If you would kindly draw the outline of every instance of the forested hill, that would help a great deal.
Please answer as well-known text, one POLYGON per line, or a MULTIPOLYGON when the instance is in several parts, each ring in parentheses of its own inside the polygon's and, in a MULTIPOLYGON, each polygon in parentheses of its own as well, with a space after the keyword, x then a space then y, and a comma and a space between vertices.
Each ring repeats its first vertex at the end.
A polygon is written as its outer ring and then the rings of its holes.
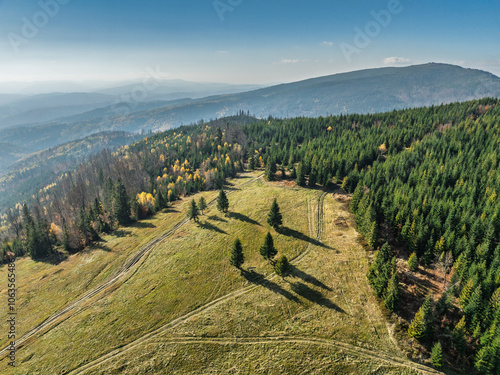
MULTIPOLYGON (((75 168, 88 157, 99 153, 104 149, 114 151, 123 146, 144 138, 145 135, 132 134, 124 132, 101 132, 90 136, 25 156, 16 162, 3 169, 0 166, 0 212, 4 211, 14 203, 22 201, 34 195, 41 189, 50 184, 60 175, 75 168)), ((3 151, 9 150, 8 146, 3 151)))
POLYGON ((0 139, 4 142, 28 148, 33 152, 85 137, 96 132, 105 131, 124 131, 135 132, 143 129, 157 131, 197 122, 202 119, 206 121, 227 116, 241 110, 262 118, 270 116, 283 118, 304 116, 311 117, 345 114, 378 113, 388 111, 491 97, 500 97, 500 78, 483 71, 463 68, 451 65, 434 63, 407 67, 371 69, 320 77, 241 93, 213 96, 201 99, 186 99, 169 102, 122 103, 36 126, 19 128, 0 129, 0 139))
POLYGON ((154 135, 112 154, 104 152, 76 171, 57 180, 24 208, 19 206, 4 218, 4 232, 11 238, 3 246, 4 253, 13 249, 20 256, 25 253, 36 259, 43 259, 57 253, 78 251, 98 239, 100 232, 113 230, 118 223, 125 225, 131 220, 138 220, 168 206, 169 202, 197 191, 222 187, 226 178, 246 168, 265 168, 266 179, 294 179, 298 185, 310 188, 340 186, 353 195, 351 205, 358 230, 364 237, 368 248, 380 249, 368 273, 369 280, 382 304, 400 318, 399 325, 409 350, 425 356, 442 351, 449 366, 476 370, 481 374, 497 374, 500 370, 500 179, 500 101, 496 98, 468 102, 366 115, 350 115, 258 121, 250 124, 218 122, 176 129, 154 135), (447 281, 432 288, 414 281, 429 274, 430 270, 441 270, 447 281))

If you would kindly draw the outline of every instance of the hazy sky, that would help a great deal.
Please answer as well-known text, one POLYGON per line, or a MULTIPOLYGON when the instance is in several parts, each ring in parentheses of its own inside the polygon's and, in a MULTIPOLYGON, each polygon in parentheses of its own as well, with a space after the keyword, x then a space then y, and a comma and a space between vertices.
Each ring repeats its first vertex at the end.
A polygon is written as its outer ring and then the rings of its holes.
POLYGON ((158 70, 162 78, 235 83, 276 83, 372 67, 418 64, 428 62, 444 62, 483 69, 500 76, 500 2, 496 0, 462 1, 458 0, 308 0, 141 0, 0 0, 0 81, 77 80, 119 80, 139 78, 149 75, 148 69, 158 70))

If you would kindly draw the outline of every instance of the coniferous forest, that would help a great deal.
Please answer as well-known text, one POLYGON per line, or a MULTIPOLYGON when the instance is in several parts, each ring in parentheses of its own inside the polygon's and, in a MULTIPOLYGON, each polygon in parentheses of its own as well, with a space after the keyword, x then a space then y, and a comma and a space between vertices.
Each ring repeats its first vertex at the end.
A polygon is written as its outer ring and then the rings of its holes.
POLYGON ((27 202, 19 202, 4 214, 2 222, 3 255, 29 256, 36 260, 59 259, 67 254, 79 251, 99 240, 99 236, 164 209, 173 201, 199 191, 221 189, 227 179, 246 169, 261 169, 267 180, 290 179, 307 188, 340 189, 353 195, 349 206, 369 252, 376 251, 367 276, 382 307, 402 318, 401 328, 410 343, 422 346, 438 368, 444 357, 458 362, 480 374, 499 374, 500 368, 500 159, 500 100, 483 99, 469 102, 367 115, 348 115, 314 118, 276 119, 256 120, 242 113, 231 118, 179 128, 156 134, 113 153, 105 151, 89 160, 74 171, 63 175, 27 202), (405 281, 402 271, 406 266, 412 274, 431 267, 447 275, 439 293, 426 295, 403 295, 405 281), (418 301, 418 308, 409 312, 401 307, 410 300, 418 301))

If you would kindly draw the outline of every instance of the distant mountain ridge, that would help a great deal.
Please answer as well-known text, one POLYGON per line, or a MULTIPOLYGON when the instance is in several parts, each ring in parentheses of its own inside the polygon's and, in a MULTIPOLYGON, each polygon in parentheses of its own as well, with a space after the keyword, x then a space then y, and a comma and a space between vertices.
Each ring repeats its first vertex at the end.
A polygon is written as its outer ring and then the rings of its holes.
MULTIPOLYGON (((192 123, 201 119, 208 120, 236 113, 239 110, 249 111, 259 117, 295 117, 306 116, 313 117, 353 113, 361 114, 390 111, 400 109, 436 105, 482 98, 500 96, 500 78, 488 72, 444 64, 432 63, 399 68, 379 68, 338 74, 285 84, 234 94, 218 95, 196 100, 188 100, 178 103, 169 103, 167 106, 134 113, 121 119, 123 130, 132 131, 145 128, 156 130, 192 123)), ((104 108, 106 120, 100 125, 109 126, 116 123, 116 115, 108 108, 104 108)))
MULTIPOLYGON (((431 63, 406 67, 370 69, 321 77, 234 94, 217 95, 199 99, 182 99, 165 102, 161 101, 140 103, 118 103, 80 114, 72 115, 38 126, 19 128, 0 129, 0 141, 25 148, 32 152, 55 146, 104 131, 124 131, 133 132, 166 130, 173 127, 232 115, 242 110, 258 117, 312 117, 356 113, 362 114, 472 100, 487 97, 500 97, 500 78, 488 72, 446 64, 431 63)), ((98 96, 89 98, 108 99, 106 94, 90 94, 98 96)))
MULTIPOLYGON (((54 83, 53 92, 26 95, 12 94, 0 94, 0 129, 18 126, 25 126, 42 125, 48 122, 62 123, 68 117, 77 116, 92 111, 125 102, 133 107, 133 112, 157 106, 144 106, 144 104, 163 102, 166 107, 168 101, 177 100, 186 98, 198 99, 214 95, 230 94, 257 89, 263 85, 244 84, 201 83, 178 80, 153 80, 146 86, 141 82, 125 83, 93 91, 79 85, 69 83, 65 84, 54 83), (57 91, 58 87, 64 90, 73 88, 86 90, 73 92, 57 91)), ((41 87, 49 88, 49 83, 40 83, 41 87)))

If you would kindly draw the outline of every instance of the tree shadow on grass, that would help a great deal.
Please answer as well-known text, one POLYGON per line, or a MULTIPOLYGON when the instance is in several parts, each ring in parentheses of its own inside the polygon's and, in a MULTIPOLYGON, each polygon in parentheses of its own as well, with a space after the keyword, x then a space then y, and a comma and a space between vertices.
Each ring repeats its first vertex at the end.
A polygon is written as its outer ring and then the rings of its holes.
POLYGON ((311 275, 308 274, 300 270, 295 266, 294 265, 290 265, 290 276, 293 276, 301 279, 306 282, 323 289, 326 290, 331 291, 332 289, 311 275))
POLYGON ((265 288, 273 292, 281 295, 289 300, 300 303, 300 300, 294 295, 288 291, 282 288, 277 284, 265 278, 263 275, 253 271, 250 272, 242 269, 241 272, 242 276, 248 281, 254 284, 263 286, 265 288))
POLYGON ((222 234, 226 234, 227 235, 228 233, 214 225, 206 221, 204 222, 199 222, 197 223, 199 227, 203 228, 201 229, 206 229, 217 232, 222 234))
MULTIPOLYGON (((49 256, 44 258, 36 259, 34 261, 49 264, 54 266, 58 265, 68 259, 69 255, 68 253, 62 252, 58 250, 55 250, 55 252, 49 256)), ((20 256, 18 259, 21 258, 20 256)))
POLYGON ((181 212, 173 208, 168 208, 163 211, 165 213, 177 213, 181 212))
POLYGON ((292 290, 296 293, 309 301, 325 307, 329 309, 332 309, 345 314, 346 312, 341 308, 328 299, 324 297, 322 293, 310 288, 306 285, 300 282, 296 283, 292 283, 291 286, 292 290))
POLYGON ((156 228, 156 226, 151 223, 138 221, 131 225, 131 227, 132 227, 144 229, 145 228, 156 228))
POLYGON ((227 223, 228 222, 227 220, 216 215, 212 215, 206 218, 209 220, 221 222, 223 222, 227 223))
POLYGON ((106 252, 112 252, 112 250, 109 246, 102 244, 96 244, 98 245, 94 248, 97 249, 102 250, 106 252))
POLYGON ((287 227, 282 227, 277 230, 278 234, 279 233, 286 236, 290 236, 295 238, 299 240, 308 242, 316 246, 319 246, 328 249, 332 250, 332 248, 322 243, 321 242, 306 235, 297 231, 287 227))
POLYGON ((254 220, 243 214, 235 212, 229 212, 228 215, 228 217, 244 222, 255 225, 260 226, 262 225, 258 222, 254 220))
POLYGON ((113 231, 110 235, 120 238, 122 238, 130 235, 131 233, 131 231, 129 231, 122 229, 117 230, 113 231))

